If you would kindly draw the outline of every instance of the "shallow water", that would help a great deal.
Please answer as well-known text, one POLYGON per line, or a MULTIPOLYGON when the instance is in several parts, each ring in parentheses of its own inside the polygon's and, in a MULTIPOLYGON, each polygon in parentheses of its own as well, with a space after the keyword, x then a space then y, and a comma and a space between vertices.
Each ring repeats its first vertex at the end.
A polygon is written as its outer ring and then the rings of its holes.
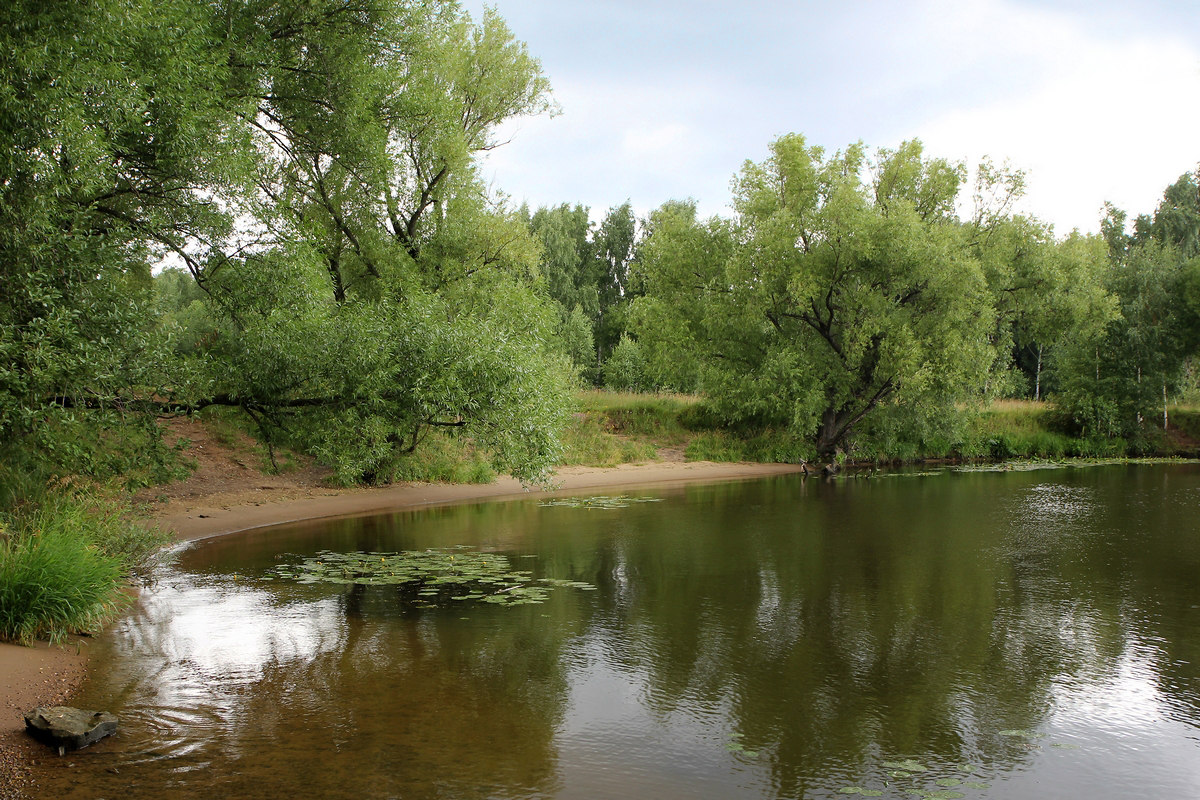
POLYGON ((1184 465, 945 474, 825 483, 793 477, 630 494, 662 499, 615 509, 541 506, 535 501, 482 504, 258 531, 202 543, 184 551, 142 596, 140 607, 93 645, 92 676, 77 703, 121 715, 119 735, 49 765, 41 783, 55 797, 410 798, 826 798, 857 788, 896 798, 934 792, 971 798, 1196 796, 1200 776, 1200 468, 1184 465), (457 545, 501 553, 538 576, 586 581, 598 590, 555 589, 544 604, 501 608, 468 602, 413 610, 391 586, 351 587, 263 580, 277 562, 321 551, 398 551, 457 545))

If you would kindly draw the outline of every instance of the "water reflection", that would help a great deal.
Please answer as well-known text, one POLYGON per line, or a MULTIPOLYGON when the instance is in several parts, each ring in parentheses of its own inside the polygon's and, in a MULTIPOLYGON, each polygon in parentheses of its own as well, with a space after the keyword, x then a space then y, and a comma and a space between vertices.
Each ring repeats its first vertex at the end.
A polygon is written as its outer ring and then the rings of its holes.
POLYGON ((53 770, 49 781, 63 797, 93 797, 118 787, 134 796, 172 797, 219 789, 232 797, 277 797, 288 791, 323 797, 834 797, 842 787, 936 790, 938 779, 969 781, 955 788, 970 797, 1171 795, 1200 786, 1198 648, 1200 540, 1200 477, 1194 467, 1114 468, 1017 474, 959 474, 827 484, 788 479, 674 490, 661 502, 616 510, 542 508, 533 503, 494 504, 295 528, 215 541, 185 553, 134 613, 107 638, 84 702, 115 708, 125 720, 121 735, 53 770), (541 576, 587 581, 597 592, 556 591, 544 606, 468 607, 417 612, 403 606, 393 590, 271 584, 260 579, 281 552, 410 549, 455 544, 503 552, 541 576), (899 779, 887 762, 915 759, 928 770, 899 779))

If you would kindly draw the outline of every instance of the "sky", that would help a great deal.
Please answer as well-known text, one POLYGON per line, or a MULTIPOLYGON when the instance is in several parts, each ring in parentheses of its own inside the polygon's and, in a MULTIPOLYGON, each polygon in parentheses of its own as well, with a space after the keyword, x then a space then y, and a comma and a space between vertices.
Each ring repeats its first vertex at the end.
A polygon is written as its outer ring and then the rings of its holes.
MULTIPOLYGON (((974 165, 984 156, 1026 172, 1028 190, 1018 210, 1052 224, 1056 233, 1097 232, 1105 201, 1134 214, 1152 213, 1167 186, 1200 163, 1200 4, 1193 0, 1125 2, 1106 0, 881 0, 729 2, 702 0, 494 0, 493 5, 543 66, 561 113, 506 123, 498 138, 509 141, 484 159, 483 176, 518 205, 584 204, 596 219, 628 199, 640 215, 670 199, 694 198, 702 215, 730 215, 730 181, 746 160, 763 161, 773 138, 795 132, 833 152, 861 140, 872 150, 919 138, 928 154, 974 165)), ((478 20, 484 4, 469 0, 463 6, 478 20)))

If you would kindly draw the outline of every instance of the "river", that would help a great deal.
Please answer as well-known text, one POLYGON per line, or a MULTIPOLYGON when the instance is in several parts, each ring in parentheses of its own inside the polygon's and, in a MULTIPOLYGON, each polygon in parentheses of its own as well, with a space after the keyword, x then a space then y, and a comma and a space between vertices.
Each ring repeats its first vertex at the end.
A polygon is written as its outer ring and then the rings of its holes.
POLYGON ((660 490, 608 491, 603 499, 548 505, 534 501, 495 502, 254 531, 191 545, 159 569, 134 610, 94 643, 91 676, 76 704, 112 710, 122 718, 118 736, 48 764, 39 778, 48 796, 63 798, 579 798, 825 798, 859 796, 954 798, 1192 797, 1200 786, 1200 465, 1185 464, 897 474, 826 482, 794 476, 660 490), (430 550, 495 554, 536 578, 578 582, 550 589, 545 602, 508 606, 463 599, 421 609, 395 587, 295 583, 276 570, 322 552, 418 552, 430 550))

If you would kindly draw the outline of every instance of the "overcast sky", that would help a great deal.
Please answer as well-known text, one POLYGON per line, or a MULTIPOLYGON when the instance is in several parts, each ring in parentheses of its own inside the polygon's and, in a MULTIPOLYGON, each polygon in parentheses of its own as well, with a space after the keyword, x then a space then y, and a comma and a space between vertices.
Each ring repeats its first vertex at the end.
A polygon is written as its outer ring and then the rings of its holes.
MULTIPOLYGON (((1200 4, 1194 0, 1125 2, 1105 0, 886 0, 731 2, 699 0, 495 0, 496 9, 541 62, 562 112, 558 117, 521 120, 502 131, 513 140, 487 157, 484 175, 518 204, 583 203, 595 218, 629 198, 640 214, 673 198, 695 198, 703 214, 729 214, 730 180, 746 159, 763 160, 770 140, 793 131, 833 151, 859 139, 873 149, 920 137, 928 154, 976 163, 984 154, 1026 171, 1029 186, 1022 210, 1053 224, 1059 236, 1075 228, 1095 232, 1105 200, 1136 214, 1152 211, 1166 186, 1200 162, 1200 4)), ((470 0, 465 6, 477 19, 484 4, 470 0)))

